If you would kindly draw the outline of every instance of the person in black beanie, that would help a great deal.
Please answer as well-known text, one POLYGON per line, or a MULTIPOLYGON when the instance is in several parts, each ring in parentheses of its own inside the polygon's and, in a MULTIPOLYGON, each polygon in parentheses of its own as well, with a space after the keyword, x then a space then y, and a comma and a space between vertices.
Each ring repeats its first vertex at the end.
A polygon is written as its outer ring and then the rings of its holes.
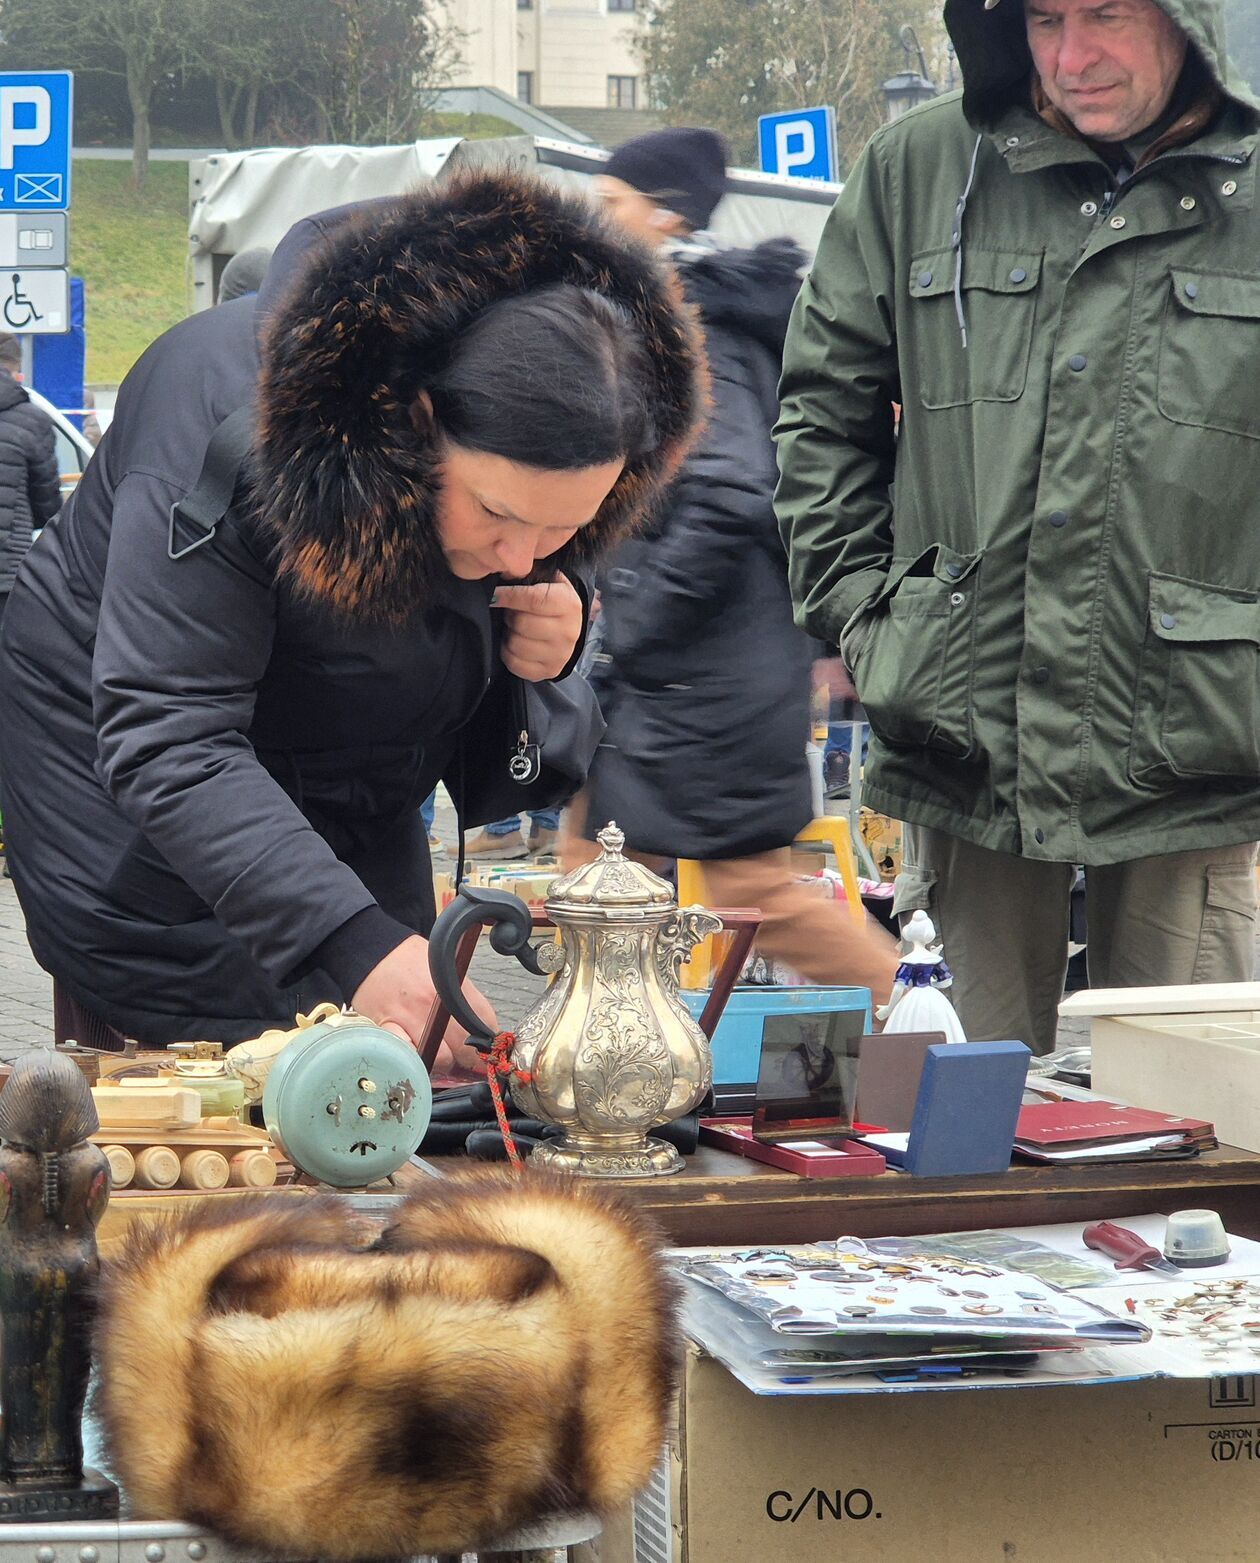
POLYGON ((596 182, 606 206, 623 227, 653 246, 669 236, 704 230, 726 189, 726 147, 721 137, 710 129, 669 128, 634 138, 616 149, 596 182))
POLYGON ((707 424, 649 528, 619 545, 602 572, 602 647, 591 673, 608 725, 586 787, 567 817, 561 852, 566 868, 595 855, 589 835, 614 818, 640 856, 700 860, 709 904, 761 908, 758 948, 816 982, 851 983, 888 992, 897 962, 893 941, 794 880, 788 848, 812 814, 806 752, 813 643, 794 625, 785 555, 772 510, 776 468, 771 436, 784 337, 806 257, 790 239, 774 239, 747 250, 721 249, 706 230, 727 183, 723 140, 709 129, 676 128, 639 137, 618 148, 595 183, 608 212, 623 229, 669 257, 703 325, 711 380, 707 424))

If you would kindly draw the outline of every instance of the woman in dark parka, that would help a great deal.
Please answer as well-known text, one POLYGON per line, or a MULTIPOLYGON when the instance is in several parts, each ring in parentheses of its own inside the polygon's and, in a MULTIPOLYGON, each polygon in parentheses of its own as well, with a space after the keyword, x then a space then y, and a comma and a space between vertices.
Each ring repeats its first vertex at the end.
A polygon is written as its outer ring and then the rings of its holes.
POLYGON ((114 423, 74 497, 28 556, 17 580, 0 649, 0 794, 13 870, 35 956, 79 1007, 143 1042, 248 1036, 322 997, 351 1001, 371 1018, 417 1036, 431 999, 424 940, 435 910, 420 804, 442 778, 470 825, 559 800, 578 784, 598 732, 598 715, 569 670, 581 644, 585 595, 581 569, 632 525, 682 459, 695 414, 698 348, 689 317, 666 275, 610 235, 584 205, 523 176, 494 173, 454 178, 399 201, 307 220, 281 244, 262 293, 189 318, 154 343, 121 388, 114 423), (217 526, 193 500, 213 432, 244 407, 244 480, 217 526), (507 774, 520 730, 521 681, 534 682, 546 708, 530 738, 546 744, 548 715, 575 735, 571 754, 522 787, 507 774))

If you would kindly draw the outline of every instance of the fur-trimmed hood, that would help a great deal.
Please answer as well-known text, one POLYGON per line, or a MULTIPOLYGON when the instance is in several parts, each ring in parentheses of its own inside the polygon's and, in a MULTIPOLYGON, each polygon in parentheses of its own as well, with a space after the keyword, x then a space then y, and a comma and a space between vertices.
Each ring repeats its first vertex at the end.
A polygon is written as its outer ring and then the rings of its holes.
POLYGON ((453 175, 397 202, 350 216, 311 254, 268 319, 263 345, 255 503, 275 546, 278 571, 302 593, 357 617, 401 621, 432 599, 437 584, 448 577, 434 527, 438 458, 433 441, 417 434, 408 411, 430 364, 479 312, 499 299, 560 282, 591 288, 624 306, 643 333, 652 373, 659 445, 627 465, 594 521, 548 561, 549 570, 591 562, 636 525, 685 455, 700 409, 703 356, 697 328, 674 279, 643 250, 615 237, 585 201, 521 173, 479 171, 453 175))
POLYGON ((211 1528, 245 1550, 266 1557, 372 1560, 460 1552, 554 1513, 618 1509, 646 1484, 660 1452, 680 1352, 674 1293, 652 1235, 639 1217, 579 1179, 495 1171, 433 1183, 404 1203, 380 1241, 366 1249, 344 1202, 332 1198, 207 1200, 168 1222, 133 1223, 120 1256, 104 1265, 97 1325, 98 1409, 106 1434, 108 1459, 138 1518, 175 1518, 211 1528))

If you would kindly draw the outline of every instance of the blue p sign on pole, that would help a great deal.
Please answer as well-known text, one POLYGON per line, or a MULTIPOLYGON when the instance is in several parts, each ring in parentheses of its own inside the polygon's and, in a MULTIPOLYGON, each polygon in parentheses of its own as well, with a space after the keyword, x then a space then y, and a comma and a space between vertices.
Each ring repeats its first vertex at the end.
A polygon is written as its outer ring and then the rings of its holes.
POLYGON ((819 107, 759 117, 760 164, 763 172, 828 181, 836 180, 836 168, 834 111, 829 107, 819 107))
POLYGON ((0 73, 0 211, 31 212, 68 209, 70 202, 70 178, 73 75, 69 72, 36 72, 32 73, 0 73))

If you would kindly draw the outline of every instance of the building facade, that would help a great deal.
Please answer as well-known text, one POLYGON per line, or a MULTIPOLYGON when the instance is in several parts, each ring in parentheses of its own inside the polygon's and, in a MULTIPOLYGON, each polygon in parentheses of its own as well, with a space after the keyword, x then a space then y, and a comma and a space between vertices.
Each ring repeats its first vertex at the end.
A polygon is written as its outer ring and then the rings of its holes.
POLYGON ((452 86, 490 86, 563 117, 563 109, 636 111, 646 109, 641 66, 633 47, 633 38, 644 22, 636 0, 447 0, 448 14, 465 35, 463 64, 452 86))

